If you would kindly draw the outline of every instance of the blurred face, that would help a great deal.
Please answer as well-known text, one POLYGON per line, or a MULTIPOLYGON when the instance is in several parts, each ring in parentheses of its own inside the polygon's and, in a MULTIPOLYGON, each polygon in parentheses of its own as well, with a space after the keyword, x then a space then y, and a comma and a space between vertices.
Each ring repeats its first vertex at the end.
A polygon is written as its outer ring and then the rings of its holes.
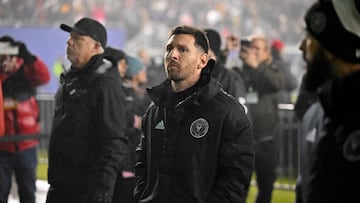
POLYGON ((309 91, 316 91, 318 87, 322 85, 327 79, 334 77, 331 65, 325 54, 324 48, 319 44, 317 40, 316 40, 308 34, 302 41, 300 48, 302 50, 304 59, 307 64, 307 71, 306 76, 304 80, 305 84, 305 88, 309 91))
POLYGON ((132 81, 133 87, 136 92, 140 95, 141 95, 145 94, 145 90, 147 82, 147 75, 145 69, 143 69, 133 76, 132 81))
POLYGON ((128 65, 127 64, 125 59, 122 59, 118 61, 117 64, 118 70, 120 74, 121 77, 123 78, 125 75, 127 68, 128 65))
POLYGON ((98 49, 102 46, 97 42, 90 37, 88 36, 78 34, 80 33, 74 32, 72 31, 67 41, 66 52, 68 60, 70 61, 73 67, 78 68, 82 68, 88 63, 92 56, 96 55, 98 53, 98 49))
POLYGON ((268 46, 267 45, 266 41, 264 39, 256 38, 251 41, 251 48, 255 51, 256 57, 259 63, 262 63, 268 60, 270 56, 270 50, 268 46))
POLYGON ((165 71, 167 75, 168 79, 172 80, 173 83, 180 85, 184 88, 181 89, 190 87, 197 82, 200 77, 201 71, 206 65, 207 61, 207 54, 200 48, 195 45, 195 39, 192 35, 186 34, 178 34, 170 37, 167 43, 165 48, 164 63, 165 71))
POLYGON ((14 72, 15 71, 23 64, 23 60, 20 58, 16 56, 6 55, 0 55, 0 68, 1 72, 8 73, 14 72))
POLYGON ((311 62, 315 54, 315 53, 320 45, 319 44, 315 39, 308 34, 306 34, 306 35, 301 42, 300 47, 299 47, 302 52, 303 56, 303 58, 307 63, 311 62))

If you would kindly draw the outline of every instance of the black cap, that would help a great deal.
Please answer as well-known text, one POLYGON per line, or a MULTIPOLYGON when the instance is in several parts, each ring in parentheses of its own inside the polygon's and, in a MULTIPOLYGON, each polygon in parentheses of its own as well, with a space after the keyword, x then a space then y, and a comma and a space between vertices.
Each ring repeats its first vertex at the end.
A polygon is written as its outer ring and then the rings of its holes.
POLYGON ((95 20, 88 18, 83 18, 81 19, 75 23, 73 27, 70 26, 65 24, 61 24, 60 27, 63 30, 67 32, 75 31, 83 35, 86 35, 101 43, 102 47, 104 48, 106 47, 107 39, 107 33, 105 28, 102 24, 95 20))
POLYGON ((360 13, 360 1, 356 0, 320 0, 313 4, 307 12, 305 16, 306 29, 320 44, 336 56, 352 63, 360 63, 360 23, 359 19, 360 13))
POLYGON ((219 32, 213 29, 206 29, 204 30, 207 36, 209 41, 210 49, 214 52, 216 56, 219 56, 221 52, 221 37, 219 33, 219 32))

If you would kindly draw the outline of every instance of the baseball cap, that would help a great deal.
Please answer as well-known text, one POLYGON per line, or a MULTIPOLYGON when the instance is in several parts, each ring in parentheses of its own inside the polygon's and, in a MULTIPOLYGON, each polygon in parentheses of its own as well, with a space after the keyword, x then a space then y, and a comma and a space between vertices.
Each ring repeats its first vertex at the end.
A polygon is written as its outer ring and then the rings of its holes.
POLYGON ((279 39, 273 39, 271 42, 271 47, 277 50, 282 50, 284 47, 284 42, 279 39))
POLYGON ((352 63, 356 63, 360 62, 360 0, 319 0, 313 4, 306 13, 305 16, 306 30, 325 48, 336 56, 352 63))
POLYGON ((63 30, 67 32, 75 31, 83 35, 86 35, 101 43, 102 47, 104 48, 106 47, 107 39, 107 33, 105 28, 102 24, 97 21, 87 17, 81 19, 74 24, 74 26, 70 26, 65 24, 61 24, 60 27, 63 30))

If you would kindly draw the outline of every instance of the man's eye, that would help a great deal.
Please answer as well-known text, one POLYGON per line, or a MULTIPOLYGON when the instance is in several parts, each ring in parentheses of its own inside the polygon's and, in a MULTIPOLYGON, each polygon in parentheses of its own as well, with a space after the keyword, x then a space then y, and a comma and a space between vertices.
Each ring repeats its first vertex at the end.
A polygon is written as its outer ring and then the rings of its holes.
POLYGON ((188 50, 184 48, 180 48, 179 51, 183 53, 187 51, 188 50))

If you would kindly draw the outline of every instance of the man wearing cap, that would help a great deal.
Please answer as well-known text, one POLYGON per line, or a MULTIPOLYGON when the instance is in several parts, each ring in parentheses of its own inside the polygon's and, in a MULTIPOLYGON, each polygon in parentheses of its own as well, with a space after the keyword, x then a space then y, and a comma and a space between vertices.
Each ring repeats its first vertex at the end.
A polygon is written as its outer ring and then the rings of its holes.
POLYGON ((49 157, 48 180, 50 186, 47 197, 47 203, 58 203, 62 202, 73 203, 89 202, 104 203, 111 202, 116 179, 121 170, 120 164, 124 159, 127 148, 127 139, 124 133, 126 123, 125 112, 125 96, 121 84, 121 80, 115 63, 104 58, 104 50, 106 46, 107 36, 105 27, 98 22, 89 18, 82 18, 72 27, 61 23, 60 28, 70 34, 67 42, 66 51, 67 57, 71 64, 70 70, 62 74, 59 88, 55 96, 55 109, 49 148, 49 157))
POLYGON ((307 151, 302 150, 301 163, 301 193, 297 193, 297 198, 302 198, 302 202, 310 203, 329 202, 360 202, 359 190, 360 176, 360 126, 359 122, 360 108, 360 98, 358 94, 360 86, 360 0, 319 0, 310 7, 305 16, 306 28, 307 33, 302 42, 301 49, 307 64, 307 73, 304 83, 308 91, 317 91, 318 102, 312 105, 304 116, 304 121, 319 117, 312 122, 303 122, 302 131, 302 148, 307 147, 307 151), (318 117, 319 113, 324 116, 318 117))

